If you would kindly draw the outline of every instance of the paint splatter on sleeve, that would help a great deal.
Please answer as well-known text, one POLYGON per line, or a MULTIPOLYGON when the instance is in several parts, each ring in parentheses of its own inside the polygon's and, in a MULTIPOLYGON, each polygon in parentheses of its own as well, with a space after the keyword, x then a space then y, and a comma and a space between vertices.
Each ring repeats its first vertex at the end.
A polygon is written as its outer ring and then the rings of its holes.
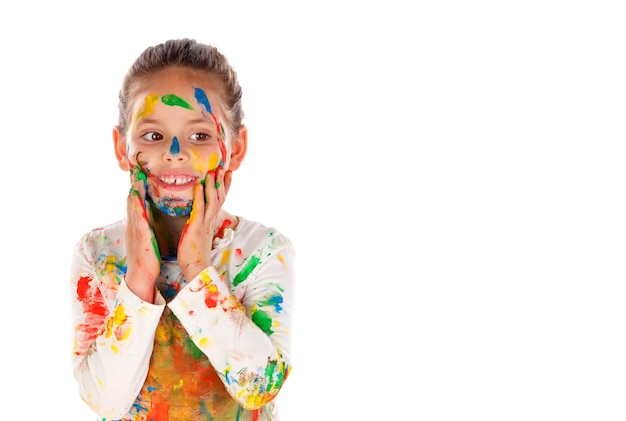
POLYGON ((128 289, 123 281, 125 265, 120 257, 120 243, 115 237, 118 232, 114 230, 112 236, 103 231, 85 236, 77 245, 74 252, 70 276, 73 328, 73 343, 72 366, 81 397, 99 416, 116 419, 124 417, 134 400, 143 383, 148 367, 156 326, 165 306, 164 301, 159 304, 144 303, 128 289))
MULTIPOLYGON (((227 253, 228 258, 241 258, 241 264, 237 266, 238 271, 230 276, 220 274, 214 266, 207 268, 197 277, 168 305, 177 316, 198 348, 206 354, 232 397, 243 407, 250 410, 260 408, 272 401, 280 390, 291 369, 290 355, 294 292, 293 249, 291 243, 282 237, 278 239, 268 236, 263 246, 244 257, 240 248, 234 248, 235 253, 227 253), (235 291, 246 291, 239 301, 235 295, 235 291)), ((223 252, 217 257, 221 260, 225 257, 223 252)))

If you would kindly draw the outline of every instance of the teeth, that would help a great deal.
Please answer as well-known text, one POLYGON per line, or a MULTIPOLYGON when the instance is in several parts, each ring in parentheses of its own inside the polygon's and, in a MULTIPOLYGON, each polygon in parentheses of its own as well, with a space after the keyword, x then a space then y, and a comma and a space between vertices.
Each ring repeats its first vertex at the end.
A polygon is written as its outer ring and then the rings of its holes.
POLYGON ((167 176, 163 177, 159 177, 160 180, 166 184, 173 185, 179 185, 186 184, 194 180, 194 178, 189 176, 167 176))

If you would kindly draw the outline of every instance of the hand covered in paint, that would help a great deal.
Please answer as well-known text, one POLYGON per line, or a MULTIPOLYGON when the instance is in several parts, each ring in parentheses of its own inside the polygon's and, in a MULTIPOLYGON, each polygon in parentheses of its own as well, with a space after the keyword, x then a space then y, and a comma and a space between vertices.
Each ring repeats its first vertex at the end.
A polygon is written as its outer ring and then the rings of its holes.
POLYGON ((185 228, 181 236, 177 251, 178 263, 187 280, 191 280, 204 269, 211 265, 211 260, 210 256, 213 244, 213 240, 219 227, 219 217, 221 208, 224 202, 230 186, 233 171, 225 171, 220 165, 216 170, 208 172, 203 183, 195 185, 193 207, 185 228))
POLYGON ((160 255, 156 239, 150 223, 151 215, 149 208, 146 204, 145 174, 140 167, 136 165, 131 172, 131 189, 127 201, 127 221, 125 229, 125 241, 127 256, 127 270, 125 280, 130 290, 143 300, 153 304, 156 280, 160 272, 161 262, 160 255))

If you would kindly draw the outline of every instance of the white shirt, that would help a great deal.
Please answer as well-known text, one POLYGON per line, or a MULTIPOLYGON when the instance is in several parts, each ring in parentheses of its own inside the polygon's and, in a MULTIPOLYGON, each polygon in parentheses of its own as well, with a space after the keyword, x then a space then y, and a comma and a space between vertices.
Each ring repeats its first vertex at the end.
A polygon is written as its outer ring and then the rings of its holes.
POLYGON ((89 232, 76 244, 71 272, 71 289, 74 335, 73 369, 82 397, 98 416, 110 419, 147 420, 188 420, 192 419, 247 420, 277 420, 273 400, 291 370, 290 354, 294 293, 294 250, 290 241, 276 230, 240 217, 235 230, 227 228, 223 237, 215 240, 212 252, 212 265, 187 283, 176 261, 163 261, 154 304, 143 301, 133 294, 125 284, 126 256, 124 241, 124 220, 89 232))

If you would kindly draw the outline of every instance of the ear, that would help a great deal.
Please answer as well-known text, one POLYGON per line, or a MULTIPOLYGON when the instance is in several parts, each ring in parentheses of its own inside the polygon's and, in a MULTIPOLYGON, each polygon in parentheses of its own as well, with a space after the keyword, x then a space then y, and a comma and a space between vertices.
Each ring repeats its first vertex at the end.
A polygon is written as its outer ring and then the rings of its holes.
POLYGON ((232 139, 231 144, 231 150, 230 159, 229 170, 233 171, 239 168, 242 162, 245 157, 247 150, 247 128, 243 125, 242 125, 237 136, 232 139))
POLYGON ((126 153, 126 143, 124 138, 121 134, 119 130, 119 126, 115 126, 113 130, 113 138, 115 154, 119 166, 122 170, 127 171, 130 169, 129 164, 126 153))

